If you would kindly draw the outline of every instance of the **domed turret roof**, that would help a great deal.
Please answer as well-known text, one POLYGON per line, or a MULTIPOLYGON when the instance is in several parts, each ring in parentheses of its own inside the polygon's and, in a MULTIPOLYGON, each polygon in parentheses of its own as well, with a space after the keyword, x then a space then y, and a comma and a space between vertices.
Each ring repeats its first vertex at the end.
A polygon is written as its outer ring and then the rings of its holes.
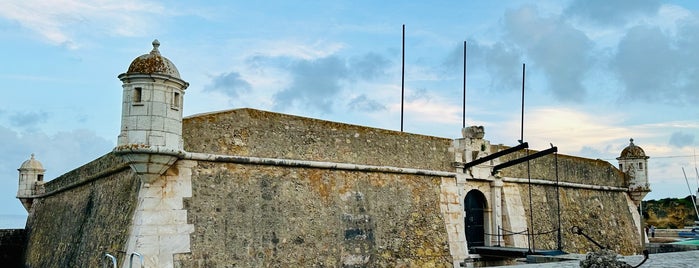
POLYGON ((159 41, 156 39, 152 42, 153 48, 150 53, 142 55, 133 60, 128 69, 127 73, 163 74, 171 76, 176 78, 181 79, 179 72, 173 63, 168 59, 160 54, 158 48, 160 45, 159 41))
POLYGON ((623 149, 618 159, 623 158, 648 158, 645 153, 643 149, 641 147, 637 146, 633 143, 633 139, 630 139, 630 143, 627 147, 623 149))
POLYGON ((31 154, 31 158, 30 159, 23 162, 18 170, 39 170, 44 171, 43 165, 39 161, 34 158, 34 154, 31 154))

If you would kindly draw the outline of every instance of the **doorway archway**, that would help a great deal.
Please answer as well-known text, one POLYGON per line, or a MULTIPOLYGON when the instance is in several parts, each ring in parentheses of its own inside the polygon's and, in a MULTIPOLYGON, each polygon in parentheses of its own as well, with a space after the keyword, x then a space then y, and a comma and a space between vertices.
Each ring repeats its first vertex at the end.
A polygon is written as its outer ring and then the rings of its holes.
POLYGON ((467 194, 464 200, 465 218, 465 231, 468 247, 483 246, 485 245, 485 210, 487 206, 487 201, 483 193, 477 190, 470 190, 467 194))

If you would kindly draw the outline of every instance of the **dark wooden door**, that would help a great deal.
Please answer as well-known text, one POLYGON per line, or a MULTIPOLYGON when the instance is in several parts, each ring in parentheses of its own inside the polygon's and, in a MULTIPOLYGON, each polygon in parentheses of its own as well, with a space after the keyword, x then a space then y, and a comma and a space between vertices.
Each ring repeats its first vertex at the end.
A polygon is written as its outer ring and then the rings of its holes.
POLYGON ((465 231, 468 247, 481 246, 485 245, 484 211, 486 206, 486 200, 484 195, 480 191, 472 190, 466 195, 464 204, 465 212, 465 231))

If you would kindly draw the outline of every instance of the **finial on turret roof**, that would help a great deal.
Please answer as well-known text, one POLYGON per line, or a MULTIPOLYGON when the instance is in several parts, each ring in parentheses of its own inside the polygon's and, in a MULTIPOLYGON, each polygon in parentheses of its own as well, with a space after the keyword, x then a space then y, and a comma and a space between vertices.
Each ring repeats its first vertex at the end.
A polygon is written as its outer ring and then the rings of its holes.
POLYGON ((632 138, 630 138, 630 145, 635 145, 633 143, 634 139, 632 138))
POLYGON ((30 159, 35 159, 35 155, 36 154, 32 153, 30 159))
POLYGON ((160 54, 158 48, 160 46, 160 42, 156 39, 154 39, 153 43, 152 41, 153 49, 151 52, 151 54, 155 54, 159 55, 160 54))

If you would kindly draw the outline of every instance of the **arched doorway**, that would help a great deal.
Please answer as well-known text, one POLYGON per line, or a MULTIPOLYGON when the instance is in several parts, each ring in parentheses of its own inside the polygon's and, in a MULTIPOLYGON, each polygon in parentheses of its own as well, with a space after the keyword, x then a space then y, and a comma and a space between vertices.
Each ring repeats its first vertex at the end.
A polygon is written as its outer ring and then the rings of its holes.
POLYGON ((483 193, 477 190, 472 190, 467 193, 464 201, 465 217, 465 231, 468 247, 481 246, 485 246, 485 215, 486 203, 487 201, 483 193))

